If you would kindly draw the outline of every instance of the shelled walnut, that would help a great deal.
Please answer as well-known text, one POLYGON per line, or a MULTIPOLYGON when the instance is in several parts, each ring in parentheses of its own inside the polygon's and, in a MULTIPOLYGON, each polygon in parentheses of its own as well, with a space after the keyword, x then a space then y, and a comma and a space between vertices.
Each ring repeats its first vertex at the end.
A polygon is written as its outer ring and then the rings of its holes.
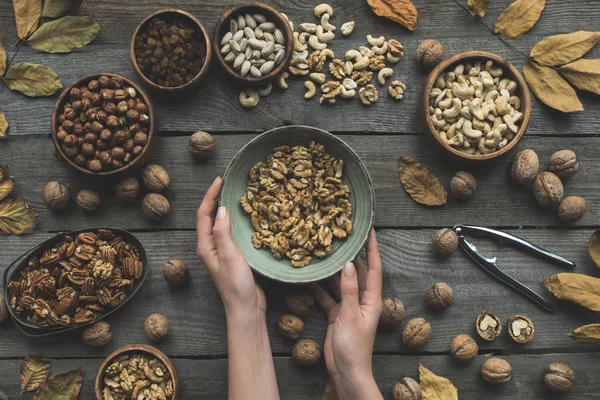
POLYGON ((531 320, 527 316, 523 315, 514 315, 509 317, 507 321, 507 327, 510 337, 515 341, 519 343, 526 343, 530 341, 534 338, 535 332, 534 326, 531 320))
POLYGON ((491 313, 486 311, 482 311, 477 318, 476 325, 476 329, 480 337, 485 340, 489 341, 493 340, 500 335, 502 328, 500 319, 495 315, 491 313))

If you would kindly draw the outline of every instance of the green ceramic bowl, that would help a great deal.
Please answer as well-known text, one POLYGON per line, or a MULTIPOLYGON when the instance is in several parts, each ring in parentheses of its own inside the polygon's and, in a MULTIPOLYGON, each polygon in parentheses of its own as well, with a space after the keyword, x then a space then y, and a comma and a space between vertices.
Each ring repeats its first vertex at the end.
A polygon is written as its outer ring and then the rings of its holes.
POLYGON ((353 260, 365 244, 374 219, 374 192, 370 177, 364 165, 355 152, 344 142, 335 136, 323 130, 304 126, 286 126, 270 130, 256 137, 241 149, 231 162, 225 173, 220 203, 227 208, 231 216, 233 240, 247 260, 249 264, 257 273, 277 281, 289 283, 307 283, 321 280, 331 276, 340 270, 346 262, 353 260), (326 152, 345 161, 343 182, 350 186, 351 195, 353 232, 346 238, 334 240, 332 251, 328 256, 322 259, 313 258, 310 265, 300 268, 294 268, 288 259, 276 260, 269 249, 256 250, 252 245, 251 236, 254 231, 249 215, 244 212, 240 203, 241 197, 245 194, 249 171, 255 163, 265 160, 274 147, 281 145, 301 145, 308 146, 312 140, 324 144, 326 152))

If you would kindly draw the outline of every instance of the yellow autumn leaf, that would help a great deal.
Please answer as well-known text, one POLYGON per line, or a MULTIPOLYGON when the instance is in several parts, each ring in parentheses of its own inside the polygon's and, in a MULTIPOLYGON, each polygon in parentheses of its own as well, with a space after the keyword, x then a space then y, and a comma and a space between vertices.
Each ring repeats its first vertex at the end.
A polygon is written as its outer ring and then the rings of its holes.
POLYGON ((42 12, 42 0, 13 0, 13 2, 17 32, 18 37, 22 40, 37 29, 42 12))
POLYGON ((4 112, 0 107, 0 137, 6 136, 6 134, 8 130, 9 125, 4 112))
POLYGON ((600 269, 600 230, 596 230, 590 237, 588 245, 588 252, 590 257, 596 266, 600 269))
POLYGON ((399 172, 402 184, 407 193, 418 203, 430 206, 439 206, 445 204, 447 200, 447 193, 440 180, 427 169, 418 162, 409 157, 404 156, 399 158, 399 172))
POLYGON ((585 55, 593 47, 600 41, 600 32, 580 31, 576 32, 551 36, 545 38, 536 44, 531 50, 530 55, 537 63, 547 66, 558 66, 566 64, 578 59, 585 55))
POLYGON ((1 77, 4 73, 6 69, 7 55, 6 51, 1 42, 0 43, 0 75, 1 77))
POLYGON ((30 97, 45 96, 50 96, 63 86, 57 74, 45 65, 28 63, 29 62, 20 62, 9 69, 5 76, 4 83, 9 89, 18 91, 30 97))
POLYGON ((451 381, 446 378, 436 375, 425 367, 420 362, 419 366, 420 384, 422 392, 422 400, 458 400, 458 391, 451 381))
POLYGON ((579 100, 575 91, 556 71, 550 68, 526 61, 523 68, 523 74, 530 88, 539 99, 548 106, 563 112, 568 112, 583 111, 583 106, 579 100))
POLYGON ((544 281, 544 286, 554 295, 559 299, 572 302, 594 311, 600 311, 600 279, 588 275, 573 273, 559 273, 551 276, 544 281))
POLYGON ((494 29, 496 33, 502 36, 510 38, 515 38, 527 32, 533 27, 540 17, 545 5, 545 0, 516 0, 502 13, 496 22, 494 29))
POLYGON ((322 399, 323 400, 339 400, 335 387, 331 379, 332 378, 330 378, 327 383, 322 399))
POLYGON ((576 341, 580 343, 585 343, 597 345, 600 345, 600 324, 592 324, 588 325, 582 326, 567 335, 576 341))
POLYGON ((47 380, 50 373, 51 365, 47 358, 40 356, 27 356, 22 362, 20 377, 20 384, 22 392, 29 392, 34 391, 37 389, 47 380))
POLYGON ((600 95, 600 59, 580 59, 578 60, 563 66, 559 69, 561 74, 573 85, 579 89, 600 95))
POLYGON ((490 2, 490 0, 468 0, 468 8, 472 16, 477 17, 481 17, 485 16, 488 7, 490 2))
POLYGON ((13 190, 15 186, 15 181, 13 177, 10 177, 1 181, 0 182, 0 201, 7 197, 13 190))
POLYGON ((8 198, 0 202, 0 231, 10 234, 17 235, 33 230, 37 225, 37 215, 22 198, 8 198))

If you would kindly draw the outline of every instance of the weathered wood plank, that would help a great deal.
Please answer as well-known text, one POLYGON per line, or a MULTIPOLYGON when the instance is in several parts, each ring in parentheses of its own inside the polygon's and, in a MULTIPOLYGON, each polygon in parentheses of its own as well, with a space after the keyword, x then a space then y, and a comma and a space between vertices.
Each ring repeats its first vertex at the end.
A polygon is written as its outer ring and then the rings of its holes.
MULTIPOLYGON (((17 180, 17 189, 39 213, 42 231, 70 230, 101 223, 135 229, 195 229, 195 212, 207 188, 218 175, 222 175, 233 156, 253 135, 216 135, 217 151, 214 157, 206 162, 195 163, 187 150, 188 137, 160 137, 151 161, 163 165, 171 175, 172 187, 167 194, 172 204, 172 215, 161 224, 150 222, 142 214, 139 201, 135 204, 123 204, 112 195, 112 184, 95 182, 74 172, 51 152, 51 140, 45 137, 33 136, 8 139, 0 150, 0 160, 10 166, 10 172, 17 180), (63 181, 71 187, 74 198, 78 190, 95 187, 103 193, 104 203, 97 213, 87 213, 75 206, 64 212, 52 213, 44 205, 41 194, 44 187, 51 180, 63 181)), ((434 227, 464 223, 503 226, 560 226, 558 218, 537 206, 530 191, 513 183, 508 176, 512 156, 493 162, 486 167, 465 167, 474 173, 479 182, 477 195, 468 203, 463 203, 450 196, 448 205, 438 208, 427 208, 412 201, 401 186, 397 170, 397 158, 402 155, 410 155, 432 170, 448 188, 451 176, 462 167, 440 161, 440 157, 424 136, 366 136, 352 135, 342 137, 362 158, 373 180, 376 198, 376 227, 434 227)), ((588 202, 588 212, 578 226, 594 226, 600 218, 599 166, 597 159, 598 138, 576 138, 568 139, 549 137, 525 137, 520 148, 531 147, 539 152, 543 167, 553 152, 566 147, 576 150, 582 163, 582 172, 566 184, 566 194, 585 196, 588 202)))
MULTIPOLYGON (((565 335, 578 327, 598 320, 598 314, 555 300, 540 284, 548 276, 562 270, 555 266, 511 248, 480 239, 473 240, 485 256, 499 256, 498 267, 551 300, 558 310, 551 315, 491 278, 460 251, 444 262, 435 258, 429 248, 434 230, 379 230, 378 235, 384 269, 383 296, 396 296, 406 304, 407 318, 422 316, 432 323, 433 331, 431 341, 420 353, 449 352, 449 344, 456 334, 465 333, 475 334, 475 320, 481 309, 495 312, 504 322, 510 315, 525 314, 531 318, 536 328, 536 338, 524 346, 513 342, 506 333, 491 343, 480 343, 482 350, 509 353, 561 351, 588 351, 594 348, 576 343, 565 335), (453 305, 444 313, 433 312, 425 305, 425 291, 437 281, 444 281, 453 287, 455 298, 453 305)), ((0 345, 0 357, 17 357, 29 353, 43 353, 50 357, 100 357, 125 344, 147 342, 143 329, 144 320, 152 312, 161 312, 171 320, 171 334, 160 347, 173 356, 206 357, 226 354, 227 349, 224 313, 219 296, 210 277, 195 254, 195 231, 145 232, 136 234, 148 252, 150 273, 144 287, 112 320, 114 339, 104 350, 91 349, 80 340, 78 332, 42 339, 26 339, 11 323, 3 327, 0 345), (160 272, 164 263, 174 257, 183 258, 191 270, 191 286, 181 291, 170 291, 160 272)), ((587 256, 587 239, 591 231, 585 230, 563 231, 536 229, 525 229, 511 232, 577 262, 579 272, 594 275, 599 273, 587 256)), ((273 351, 278 354, 290 354, 292 344, 279 336, 275 330, 276 320, 285 310, 282 299, 291 287, 264 281, 269 307, 267 316, 273 351)), ((0 259, 1 271, 27 250, 51 235, 38 233, 20 238, 1 237, 2 255, 0 259)), ((324 314, 314 309, 307 319, 304 337, 323 343, 326 327, 324 314)), ((375 352, 408 353, 399 341, 399 332, 379 332, 375 345, 375 352)))
MULTIPOLYGON (((508 383, 500 387, 493 387, 487 384, 480 378, 479 369, 487 357, 479 356, 466 366, 459 366, 447 356, 426 356, 418 357, 396 356, 375 356, 373 362, 374 376, 385 399, 392 399, 391 391, 394 382, 405 376, 411 376, 418 379, 418 366, 420 362, 435 373, 449 378, 457 387, 460 399, 550 399, 554 398, 569 399, 596 398, 599 390, 595 371, 600 357, 595 354, 550 354, 546 355, 513 356, 507 357, 513 368, 513 377, 508 383), (576 375, 576 386, 571 392, 559 396, 550 392, 543 383, 544 368, 550 363, 559 361, 569 364, 574 370, 576 375)), ((181 397, 185 399, 194 398, 227 399, 227 360, 206 360, 172 359, 179 373, 182 388, 181 397)), ((326 369, 323 365, 313 368, 300 368, 290 357, 278 358, 274 359, 281 399, 308 400, 321 399, 327 379, 326 369)), ((80 399, 94 399, 94 380, 101 359, 76 359, 67 360, 52 359, 52 373, 58 373, 82 366, 84 375, 80 399)), ((27 394, 21 397, 18 379, 20 360, 0 361, 0 388, 10 398, 31 399, 33 395, 27 394)))
MULTIPOLYGON (((319 105, 317 97, 307 101, 303 98, 304 88, 301 80, 290 81, 290 87, 286 92, 275 88, 269 98, 263 98, 256 108, 249 110, 243 108, 238 101, 239 88, 230 83, 215 62, 208 77, 198 91, 179 101, 154 96, 157 109, 160 130, 165 134, 202 129, 219 132, 240 131, 261 131, 283 123, 306 124, 341 133, 415 133, 424 131, 418 113, 420 93, 427 74, 419 66, 413 55, 421 38, 401 38, 405 46, 405 59, 394 67, 395 73, 393 79, 400 79, 408 84, 406 97, 399 102, 389 97, 386 87, 379 87, 380 99, 377 104, 366 108, 358 99, 339 101, 335 106, 319 105)), ((127 46, 88 46, 69 55, 51 55, 22 50, 14 60, 47 64, 59 74, 65 86, 90 73, 106 71, 120 73, 137 80, 132 70, 127 46)), ((542 104, 534 97, 531 123, 528 132, 541 135, 597 135, 597 116, 600 111, 600 97, 588 94, 581 96, 586 110, 569 116, 550 109, 542 104)), ((0 102, 11 125, 10 135, 39 134, 49 134, 50 115, 56 99, 50 98, 32 99, 0 87, 0 102)), ((474 38, 446 38, 442 40, 447 49, 447 54, 477 48, 492 51, 506 58, 521 68, 524 57, 491 35, 474 38)), ((349 39, 336 41, 331 47, 341 56, 347 49, 356 48, 366 43, 364 36, 356 34, 349 39)), ((514 43, 525 54, 541 37, 528 37, 514 43)), ((596 47, 587 57, 600 57, 600 47, 596 47)))

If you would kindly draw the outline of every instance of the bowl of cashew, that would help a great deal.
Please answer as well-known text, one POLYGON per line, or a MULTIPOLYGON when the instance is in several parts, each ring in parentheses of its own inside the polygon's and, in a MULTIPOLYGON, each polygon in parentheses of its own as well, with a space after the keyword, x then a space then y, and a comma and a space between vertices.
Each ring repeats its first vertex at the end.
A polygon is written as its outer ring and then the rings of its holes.
POLYGON ((510 151, 516 146, 526 132, 531 117, 531 100, 528 87, 520 72, 510 63, 493 53, 473 50, 455 54, 445 59, 432 70, 425 83, 421 96, 420 107, 421 119, 425 125, 427 134, 443 149, 455 158, 472 161, 484 161, 498 157, 510 151))

